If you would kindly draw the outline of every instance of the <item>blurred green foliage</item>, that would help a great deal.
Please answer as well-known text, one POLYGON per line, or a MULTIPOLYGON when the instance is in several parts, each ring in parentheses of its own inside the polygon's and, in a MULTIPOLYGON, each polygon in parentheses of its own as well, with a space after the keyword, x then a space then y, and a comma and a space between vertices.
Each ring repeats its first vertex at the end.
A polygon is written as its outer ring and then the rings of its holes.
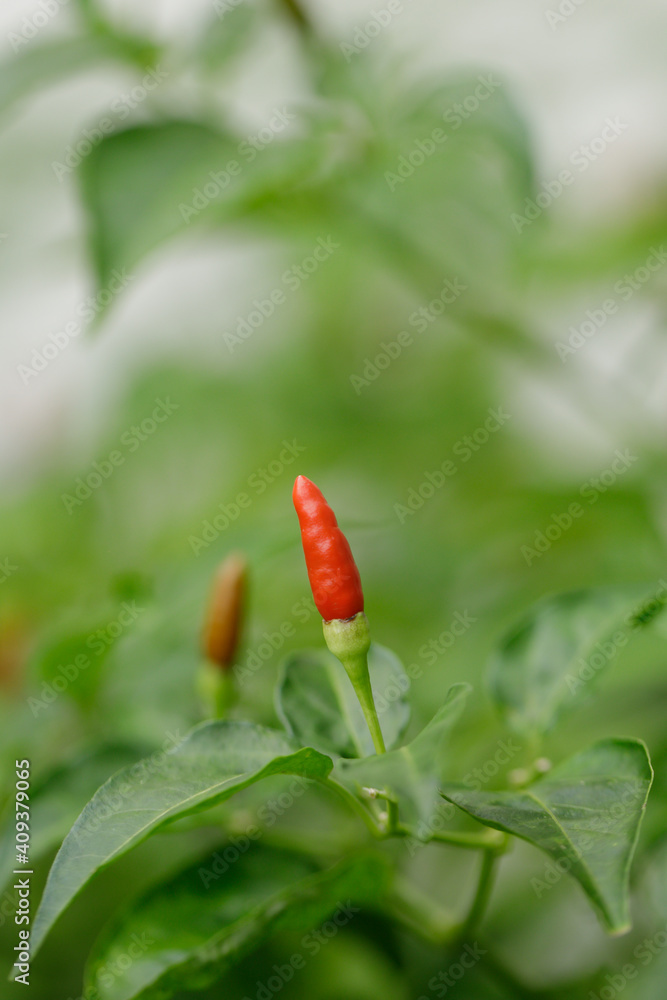
MULTIPOLYGON (((658 585, 665 573, 663 494, 665 443, 648 435, 641 413, 619 433, 613 386, 591 387, 577 368, 558 359, 548 319, 560 301, 591 301, 624 271, 640 267, 667 227, 667 197, 657 191, 636 215, 580 225, 556 204, 519 233, 511 219, 538 190, 531 130, 510 83, 491 74, 491 92, 458 127, 448 127, 445 112, 475 93, 486 66, 424 80, 415 60, 390 56, 380 43, 346 61, 336 39, 325 39, 288 4, 243 4, 223 18, 211 17, 189 41, 166 44, 129 32, 91 3, 78 0, 71 36, 37 40, 0 66, 0 108, 9 118, 55 82, 121 63, 141 80, 151 68, 164 67, 169 84, 85 155, 72 179, 86 219, 80 236, 94 295, 106 290, 114 272, 129 272, 139 286, 166 242, 183 248, 232 240, 271 250, 269 273, 248 276, 247 317, 278 288, 284 299, 247 339, 230 313, 206 359, 189 350, 186 328, 177 360, 161 353, 123 381, 83 461, 57 442, 30 482, 1 501, 0 550, 17 568, 2 585, 0 734, 5 797, 10 798, 15 758, 29 757, 37 781, 82 755, 102 754, 82 775, 67 824, 53 823, 60 838, 106 768, 114 771, 127 746, 157 746, 201 719, 195 693, 199 631, 212 572, 231 548, 247 552, 252 572, 251 604, 241 663, 254 653, 262 662, 242 684, 237 716, 275 725, 274 694, 278 664, 285 651, 321 644, 320 619, 304 604, 308 590, 290 497, 293 475, 305 472, 333 502, 360 565, 373 635, 420 670, 411 688, 414 736, 455 680, 476 687, 458 731, 457 778, 492 755, 504 730, 485 693, 485 669, 498 638, 526 607, 545 594, 606 583, 658 585), (258 128, 240 126, 223 100, 245 66, 265 50, 267 28, 286 36, 304 82, 294 121, 248 159, 239 149, 258 128), (574 503, 584 512, 529 562, 522 552, 574 503), (611 466, 617 449, 629 449, 638 461, 585 499, 585 484, 611 466), (297 631, 264 658, 256 651, 287 622, 297 631), (337 246, 312 272, 300 270, 321 239, 337 246), (583 449, 579 426, 610 445, 600 460, 583 449), (575 418, 560 422, 546 403, 556 389, 575 418), (158 399, 174 404, 169 418, 146 431, 158 399), (455 642, 448 638, 457 611, 475 620, 455 642), (449 460, 456 469, 439 488, 422 486, 449 460), (483 433, 490 410, 511 415, 497 431, 483 433), (227 183, 210 177, 238 159, 243 169, 227 183), (440 310, 446 281, 465 289, 440 310), (106 479, 98 473, 113 451, 123 458, 106 479), (185 218, 206 184, 219 189, 185 218), (78 654, 88 661, 66 679, 78 654)), ((460 997, 577 996, 605 985, 604 974, 619 969, 665 917, 666 685, 664 638, 659 624, 614 658, 592 706, 584 700, 542 746, 555 759, 611 734, 645 739, 657 771, 636 875, 633 937, 609 943, 566 878, 538 900, 529 885, 544 861, 531 847, 516 849, 503 870, 484 931, 495 956, 460 983, 460 997)), ((280 995, 284 997, 430 997, 429 980, 456 957, 398 933, 382 914, 368 915, 339 934, 280 995)), ((34 967, 32 997, 80 996, 83 965, 92 939, 116 904, 190 862, 217 841, 207 829, 164 834, 161 853, 145 845, 84 893, 34 967)), ((404 859, 412 878, 451 909, 464 910, 472 873, 446 849, 429 846, 404 859)), ((227 996, 247 996, 298 940, 284 928, 230 974, 227 996)), ((661 997, 665 958, 658 955, 624 991, 628 999, 661 997)), ((88 350, 97 350, 123 292, 108 305, 100 294, 88 350)), ((666 285, 657 281, 641 292, 664 319, 666 285)), ((13 924, 1 927, 3 945, 13 945, 13 924)))

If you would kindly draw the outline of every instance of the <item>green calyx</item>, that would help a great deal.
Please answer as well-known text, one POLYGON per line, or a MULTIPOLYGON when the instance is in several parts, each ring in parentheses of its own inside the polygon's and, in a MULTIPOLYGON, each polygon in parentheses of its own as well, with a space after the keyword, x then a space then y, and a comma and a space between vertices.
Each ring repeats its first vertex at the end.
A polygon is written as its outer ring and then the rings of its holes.
POLYGON ((366 657, 370 646, 370 633, 367 619, 365 613, 361 612, 352 618, 346 619, 334 619, 330 621, 323 621, 323 629, 325 641, 330 651, 345 665, 344 657, 349 658, 366 657))
POLYGON ((370 679, 367 654, 370 647, 370 634, 367 617, 361 612, 349 619, 336 619, 322 622, 325 641, 330 651, 340 660, 346 671, 361 705, 377 754, 384 753, 386 749, 380 727, 374 702, 370 679))
POLYGON ((234 705, 238 698, 233 672, 229 670, 224 670, 209 661, 203 661, 200 666, 196 676, 196 689, 204 717, 208 719, 222 718, 226 717, 229 711, 234 705))

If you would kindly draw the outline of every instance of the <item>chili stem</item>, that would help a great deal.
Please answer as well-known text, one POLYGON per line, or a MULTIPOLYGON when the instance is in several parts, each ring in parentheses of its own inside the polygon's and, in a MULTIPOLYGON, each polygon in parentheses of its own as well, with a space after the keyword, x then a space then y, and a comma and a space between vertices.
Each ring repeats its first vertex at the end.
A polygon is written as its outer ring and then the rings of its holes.
POLYGON ((351 807, 356 814, 362 819, 371 834, 377 839, 382 839, 385 834, 379 828, 373 816, 352 793, 348 792, 345 788, 329 778, 323 780, 324 786, 332 790, 351 807))
POLYGON ((489 948, 485 948, 486 953, 483 963, 482 970, 486 972, 489 979, 509 990, 514 1000, 546 1000, 550 997, 556 998, 551 990, 541 989, 534 990, 527 987, 516 978, 512 972, 497 959, 489 948))
MULTIPOLYGON (((355 672, 357 677, 357 683, 355 689, 365 717, 377 755, 386 753, 386 748, 377 713, 372 690, 368 668, 367 654, 363 653, 363 666, 359 666, 355 672)), ((391 799, 386 797, 387 809, 386 830, 388 834, 392 834, 396 829, 398 822, 398 804, 391 799)))
POLYGON ((429 943, 440 946, 456 938, 460 928, 451 915, 440 908, 427 896, 407 880, 400 877, 396 879, 392 895, 389 900, 389 909, 393 917, 414 933, 418 934, 429 943))
MULTIPOLYGON (((367 652, 363 652, 352 656, 348 656, 342 661, 354 687, 368 726, 376 753, 380 755, 386 753, 386 748, 378 717, 373 695, 368 665, 367 652)), ((398 822, 398 804, 387 796, 387 815, 385 827, 386 833, 390 835, 395 832, 398 822)))
POLYGON ((280 0, 281 5, 287 14, 304 34, 309 35, 312 33, 312 25, 309 17, 299 0, 280 0))
MULTIPOLYGON (((352 668, 355 679, 354 687, 372 738, 374 747, 378 755, 387 752, 377 713, 370 680, 367 658, 368 654, 364 653, 355 658, 355 662, 352 668)), ((345 663, 349 675, 350 671, 345 663)))
MULTIPOLYGON (((460 847, 477 850, 481 849, 498 850, 502 849, 506 839, 502 833, 490 830, 480 834, 461 831, 438 831, 431 834, 430 841, 438 842, 460 847)), ((413 832, 408 828, 398 824, 393 832, 398 836, 405 837, 414 836, 413 832)))
POLYGON ((492 891, 498 855, 498 851, 487 847, 483 853, 478 885, 467 917, 461 929, 461 938, 466 938, 472 934, 480 921, 486 909, 492 891))

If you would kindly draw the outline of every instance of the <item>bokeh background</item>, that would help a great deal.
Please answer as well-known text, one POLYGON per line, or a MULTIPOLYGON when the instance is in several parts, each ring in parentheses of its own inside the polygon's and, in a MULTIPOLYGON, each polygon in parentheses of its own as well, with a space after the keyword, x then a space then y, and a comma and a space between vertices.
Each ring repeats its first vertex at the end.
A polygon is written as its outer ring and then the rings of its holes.
MULTIPOLYGON (((290 491, 296 473, 314 479, 334 505, 360 565, 374 636, 421 669, 411 691, 415 732, 457 679, 476 685, 458 740, 462 772, 490 755, 502 733, 483 686, 488 657, 506 626, 541 595, 600 583, 659 582, 666 573, 667 261, 666 8, 656 0, 517 3, 354 2, 242 2, 4 0, 0 17, 2 369, 0 375, 0 664, 3 782, 9 787, 15 758, 30 757, 36 780, 104 744, 111 755, 96 777, 138 747, 157 747, 201 718, 194 687, 202 615, 213 570, 230 550, 244 550, 251 565, 251 596, 241 662, 254 664, 242 681, 239 715, 274 724, 273 690, 284 651, 321 642, 319 618, 301 603, 309 596, 290 491), (89 666, 52 698, 49 691, 95 634, 100 641, 89 666), (267 654, 266 641, 286 623, 297 633, 267 654), (453 642, 446 637, 457 614, 474 620, 453 642)), ((584 701, 544 748, 554 759, 609 734, 645 738, 658 771, 635 877, 633 937, 607 940, 576 886, 564 878, 539 900, 529 883, 544 861, 532 848, 520 847, 505 862, 486 926, 501 957, 494 977, 477 970, 456 988, 461 998, 519 996, 509 967, 532 995, 585 996, 667 919, 664 853, 667 682, 664 637, 658 626, 616 657, 593 701, 584 701)), ((283 996, 412 998, 434 995, 427 985, 443 956, 370 923, 341 933, 283 996)), ((76 904, 33 969, 32 997, 77 998, 87 946, 117 903, 202 847, 203 832, 168 836, 162 855, 140 848, 76 904)), ((468 899, 473 869, 455 853, 429 846, 408 862, 412 877, 456 910, 468 899)), ((242 996, 290 944, 275 940, 217 996, 242 996)), ((666 959, 659 954, 624 995, 645 1000, 663 995, 666 959)), ((13 929, 3 917, 2 940, 11 946, 13 929)))

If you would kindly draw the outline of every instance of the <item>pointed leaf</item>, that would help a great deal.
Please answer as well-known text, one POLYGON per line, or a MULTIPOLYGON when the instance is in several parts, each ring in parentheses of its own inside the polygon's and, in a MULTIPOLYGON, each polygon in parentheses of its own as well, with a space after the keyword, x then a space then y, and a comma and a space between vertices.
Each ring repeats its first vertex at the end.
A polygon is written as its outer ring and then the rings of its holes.
MULTIPOLYGON (((293 653, 284 660, 278 692, 277 712, 286 727, 300 744, 345 757, 367 756, 374 753, 372 739, 352 685, 341 663, 327 651, 306 650, 293 653)), ((369 669, 374 696, 386 745, 389 749, 397 744, 409 721, 409 707, 405 699, 409 681, 401 663, 392 651, 373 642, 369 652, 369 669)))
POLYGON ((458 718, 464 706, 465 700, 471 689, 468 684, 456 684, 450 688, 444 704, 418 736, 405 746, 387 753, 358 760, 339 759, 335 764, 331 777, 350 792, 368 802, 366 789, 375 789, 399 804, 399 821, 418 837, 424 836, 424 828, 438 800, 438 787, 443 768, 443 744, 451 727, 458 718))
POLYGON ((543 778, 523 791, 474 792, 453 784, 444 786, 441 792, 445 797, 488 826, 519 836, 543 850, 556 861, 567 866, 601 914, 604 925, 611 933, 619 934, 629 930, 628 893, 629 871, 653 774, 645 745, 640 740, 624 739, 603 740, 559 765, 543 778))
POLYGON ((127 272, 160 244, 197 223, 228 220, 256 202, 277 193, 284 194, 303 175, 309 175, 319 155, 319 144, 309 139, 287 139, 280 132, 288 127, 277 111, 274 137, 257 149, 246 136, 238 137, 193 121, 172 121, 138 126, 114 133, 100 142, 82 162, 80 170, 82 193, 91 221, 91 246, 100 288, 126 284, 127 272))
POLYGON ((346 860, 325 871, 316 871, 312 863, 299 856, 253 844, 244 854, 234 847, 231 854, 222 849, 141 898, 109 926, 95 945, 86 970, 86 993, 101 1000, 157 1000, 183 990, 201 989, 213 983, 271 933, 282 928, 306 933, 342 907, 341 921, 349 918, 359 904, 377 902, 384 895, 389 879, 388 861, 376 854, 346 860), (127 955, 134 956, 128 967, 127 955))
POLYGON ((491 693, 507 722, 514 730, 525 734, 545 732, 552 727, 560 711, 587 687, 588 682, 609 664, 634 633, 661 611, 667 598, 667 589, 650 592, 644 585, 619 588, 602 588, 570 592, 538 602, 504 638, 490 669, 491 693))
POLYGON ((198 65, 206 72, 210 72, 229 69, 238 57, 243 55, 257 28, 259 20, 257 10, 250 5, 244 4, 236 9, 232 18, 215 17, 205 24, 204 29, 198 39, 193 53, 198 65))
POLYGON ((192 121, 173 121, 164 124, 129 128, 111 135, 98 144, 82 162, 80 170, 82 193, 92 221, 92 248, 100 287, 106 287, 114 270, 126 273, 148 252, 186 226, 178 204, 192 204, 195 188, 210 181, 209 171, 219 170, 234 157, 232 137, 192 121))
POLYGON ((324 779, 332 767, 330 759, 311 749, 298 749, 282 733, 249 723, 222 720, 203 724, 197 727, 173 750, 122 770, 101 787, 85 808, 65 840, 52 866, 32 930, 31 943, 34 954, 58 916, 97 871, 105 867, 164 825, 178 818, 221 802, 237 791, 265 777, 276 774, 293 774, 312 779, 324 779))
POLYGON ((118 48, 102 36, 87 35, 75 38, 58 39, 38 46, 28 46, 20 49, 13 58, 4 60, 0 66, 0 114, 11 107, 13 103, 40 87, 54 84, 62 78, 74 75, 80 71, 99 66, 104 59, 118 57, 118 48))
MULTIPOLYGON (((91 621, 77 632, 52 636, 38 648, 32 661, 32 668, 39 677, 51 685, 60 677, 63 663, 86 663, 85 668, 80 669, 64 690, 66 696, 84 705, 91 704, 100 685, 105 665, 119 638, 108 635, 109 622, 108 618, 91 621), (96 632, 109 637, 109 641, 102 643, 95 639, 96 632)), ((36 698, 31 704, 37 708, 42 699, 36 698)))

